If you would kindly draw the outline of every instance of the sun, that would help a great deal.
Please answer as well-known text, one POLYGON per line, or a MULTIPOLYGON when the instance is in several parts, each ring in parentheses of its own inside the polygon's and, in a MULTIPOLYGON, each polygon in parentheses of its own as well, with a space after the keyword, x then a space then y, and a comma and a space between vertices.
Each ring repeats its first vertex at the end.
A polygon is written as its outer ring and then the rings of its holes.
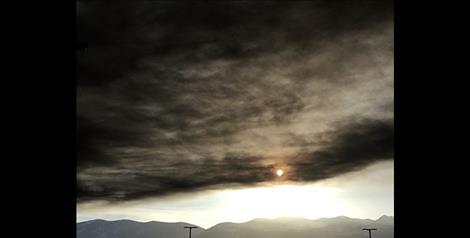
POLYGON ((277 176, 282 176, 284 172, 282 169, 278 169, 276 172, 277 176))

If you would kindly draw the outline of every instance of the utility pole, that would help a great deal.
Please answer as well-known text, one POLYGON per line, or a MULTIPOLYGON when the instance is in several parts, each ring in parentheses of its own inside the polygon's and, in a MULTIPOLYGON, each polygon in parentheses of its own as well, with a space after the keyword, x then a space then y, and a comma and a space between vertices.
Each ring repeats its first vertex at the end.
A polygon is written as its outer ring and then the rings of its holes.
POLYGON ((189 238, 191 238, 191 230, 194 229, 199 228, 195 226, 186 226, 183 228, 189 229, 189 238))
POLYGON ((369 238, 371 238, 371 231, 374 230, 378 230, 374 228, 370 229, 368 228, 364 228, 361 230, 367 230, 369 233, 369 238))

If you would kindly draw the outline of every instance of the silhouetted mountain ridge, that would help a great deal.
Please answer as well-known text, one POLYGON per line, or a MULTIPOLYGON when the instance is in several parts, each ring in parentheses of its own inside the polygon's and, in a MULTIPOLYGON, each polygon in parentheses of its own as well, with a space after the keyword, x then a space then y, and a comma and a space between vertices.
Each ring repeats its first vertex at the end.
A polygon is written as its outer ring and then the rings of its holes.
MULTIPOLYGON (((217 224, 207 229, 200 228, 192 231, 193 238, 219 238, 223 237, 238 238, 283 238, 287 237, 298 238, 346 238, 367 237, 365 232, 361 228, 377 228, 378 230, 373 233, 373 238, 393 238, 394 217, 384 215, 376 220, 366 219, 351 218, 344 216, 329 218, 323 218, 312 220, 299 217, 282 217, 269 219, 265 218, 258 218, 242 223, 226 222, 217 224)), ((130 220, 104 221, 106 220, 92 220, 89 221, 77 223, 77 238, 183 238, 188 237, 188 231, 182 227, 194 224, 181 222, 171 223, 154 221, 146 222, 138 222, 130 220)))
MULTIPOLYGON (((113 237, 124 238, 168 238, 187 237, 187 231, 182 227, 187 226, 193 226, 193 224, 180 222, 172 223, 154 221, 146 222, 140 222, 129 220, 118 220, 114 221, 98 220, 89 221, 77 223, 76 230, 77 238, 109 238, 113 237)), ((192 231, 195 235, 205 229, 200 228, 192 231)))
POLYGON ((395 217, 391 216, 384 215, 382 216, 378 219, 377 218, 377 222, 386 223, 394 223, 394 218, 395 217))

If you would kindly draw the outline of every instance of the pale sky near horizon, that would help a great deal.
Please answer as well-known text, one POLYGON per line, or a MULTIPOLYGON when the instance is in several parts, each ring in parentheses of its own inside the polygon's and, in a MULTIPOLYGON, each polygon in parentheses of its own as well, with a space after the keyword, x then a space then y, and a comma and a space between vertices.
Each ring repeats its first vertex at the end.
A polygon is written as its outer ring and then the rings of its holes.
POLYGON ((371 165, 363 170, 344 175, 336 178, 312 184, 294 186, 286 185, 276 185, 269 187, 217 190, 197 193, 190 196, 170 196, 163 198, 106 206, 101 203, 79 204, 77 211, 77 222, 95 219, 114 220, 127 219, 144 222, 151 221, 174 222, 187 222, 204 228, 208 228, 222 222, 244 222, 257 218, 271 218, 287 216, 303 217, 309 219, 315 219, 325 217, 347 216, 352 218, 371 219, 375 220, 383 215, 394 216, 393 162, 381 162, 371 165))

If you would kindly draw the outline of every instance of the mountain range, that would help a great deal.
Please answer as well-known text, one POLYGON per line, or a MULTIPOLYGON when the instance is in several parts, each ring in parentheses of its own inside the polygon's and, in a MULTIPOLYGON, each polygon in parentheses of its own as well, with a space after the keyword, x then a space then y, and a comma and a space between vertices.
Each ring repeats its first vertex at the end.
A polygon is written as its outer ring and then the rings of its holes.
MULTIPOLYGON (((341 216, 332 218, 322 218, 314 220, 295 217, 287 217, 271 219, 258 218, 244 223, 233 223, 229 222, 221 223, 207 229, 200 228, 192 230, 192 238, 368 238, 368 232, 361 229, 365 228, 378 228, 372 234, 372 238, 393 238, 394 234, 394 217, 385 215, 376 220, 351 218, 345 216, 341 216)), ((77 238, 184 238, 188 237, 188 230, 183 228, 185 226, 195 226, 192 224, 180 222, 178 223, 170 223, 153 221, 149 222, 140 222, 129 220, 105 221, 107 220, 91 220, 89 221, 77 223, 76 228, 77 238)))

